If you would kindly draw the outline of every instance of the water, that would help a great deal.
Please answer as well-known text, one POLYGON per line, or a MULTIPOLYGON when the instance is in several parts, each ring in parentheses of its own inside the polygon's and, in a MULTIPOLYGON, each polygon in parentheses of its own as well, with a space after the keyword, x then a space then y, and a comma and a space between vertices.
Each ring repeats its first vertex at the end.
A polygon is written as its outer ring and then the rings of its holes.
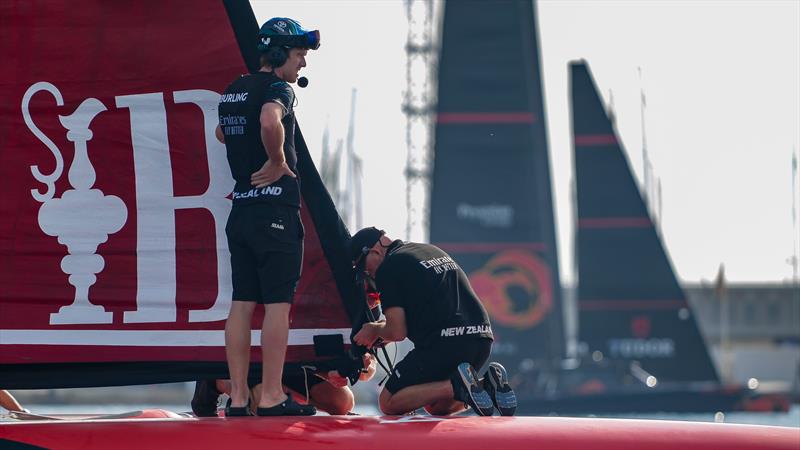
POLYGON ((643 414, 630 414, 610 416, 603 416, 608 417, 669 420, 684 421, 711 422, 718 422, 742 424, 768 425, 777 426, 795 427, 800 428, 800 404, 794 404, 787 413, 758 413, 746 412, 712 413, 665 413, 643 414))
MULTIPOLYGON (((597 417, 606 417, 684 421, 715 422, 793 427, 800 428, 800 404, 794 404, 788 413, 764 413, 730 412, 721 417, 712 413, 702 414, 697 413, 691 414, 666 413, 652 414, 634 414, 599 416, 597 417)), ((113 414, 144 409, 159 408, 177 412, 185 412, 190 411, 188 403, 182 404, 139 404, 133 403, 121 404, 31 404, 26 406, 32 413, 45 415, 54 414, 113 414)), ((356 406, 356 413, 363 415, 379 415, 378 408, 370 403, 356 406)))

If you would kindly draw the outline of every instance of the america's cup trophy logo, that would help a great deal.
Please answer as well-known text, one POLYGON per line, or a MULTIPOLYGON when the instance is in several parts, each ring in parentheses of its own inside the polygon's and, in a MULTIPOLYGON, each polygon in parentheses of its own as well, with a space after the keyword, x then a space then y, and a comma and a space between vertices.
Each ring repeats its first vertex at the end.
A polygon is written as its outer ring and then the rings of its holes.
POLYGON ((59 311, 50 315, 50 324, 65 324, 112 323, 113 314, 102 307, 91 303, 89 297, 89 289, 97 280, 96 275, 103 270, 105 263, 103 257, 97 254, 98 246, 107 241, 109 235, 118 232, 127 220, 128 211, 123 201, 118 196, 106 195, 100 190, 92 188, 96 180, 96 174, 88 154, 87 143, 94 137, 90 127, 92 120, 106 109, 102 102, 94 98, 85 99, 72 114, 65 116, 59 115, 59 120, 67 131, 67 140, 74 143, 74 156, 68 172, 68 180, 72 188, 64 191, 60 198, 55 197, 55 183, 62 175, 64 163, 60 150, 34 123, 29 112, 29 103, 34 94, 40 91, 48 91, 55 98, 58 106, 64 106, 63 97, 55 86, 47 82, 38 82, 31 86, 23 97, 21 106, 25 122, 29 129, 53 154, 56 164, 52 173, 43 175, 36 164, 30 168, 35 179, 45 185, 44 193, 39 189, 31 189, 32 197, 42 203, 38 215, 38 223, 43 232, 50 236, 57 237, 59 243, 66 245, 68 253, 61 261, 61 270, 69 276, 68 281, 76 289, 73 303, 61 307, 59 311), (85 220, 88 210, 92 215, 91 220, 85 220))

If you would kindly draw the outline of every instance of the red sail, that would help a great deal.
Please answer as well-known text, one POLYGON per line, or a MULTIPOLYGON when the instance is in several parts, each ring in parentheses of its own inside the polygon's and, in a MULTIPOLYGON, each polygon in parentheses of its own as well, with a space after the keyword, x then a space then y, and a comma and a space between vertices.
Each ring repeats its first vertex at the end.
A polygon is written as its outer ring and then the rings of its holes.
MULTIPOLYGON (((0 73, 0 360, 0 386, 12 388, 123 384, 181 380, 224 375, 224 323, 231 300, 229 256, 224 232, 233 184, 222 145, 214 139, 219 93, 238 75, 248 71, 243 54, 252 62, 257 24, 247 2, 83 1, 51 1, 43 4, 12 0, 0 4, 0 52, 4 59, 0 73)), ((303 274, 294 302, 287 363, 316 360, 312 337, 322 334, 341 334, 347 343, 355 304, 344 245, 348 234, 319 179, 304 142, 298 142, 299 170, 303 185, 306 243, 303 274)), ((262 313, 258 313, 253 328, 258 331, 262 313)), ((253 361, 261 356, 254 346, 253 361)))

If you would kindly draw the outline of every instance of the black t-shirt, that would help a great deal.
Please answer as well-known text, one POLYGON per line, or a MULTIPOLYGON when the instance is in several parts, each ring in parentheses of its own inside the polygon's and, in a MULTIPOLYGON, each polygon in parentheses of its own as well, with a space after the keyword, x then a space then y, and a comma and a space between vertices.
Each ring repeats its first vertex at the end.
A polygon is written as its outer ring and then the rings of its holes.
POLYGON ((233 206, 264 202, 300 207, 299 180, 285 175, 273 184, 262 188, 255 188, 250 181, 251 174, 259 170, 268 159, 261 137, 260 120, 261 107, 268 102, 274 102, 281 106, 283 113, 282 123, 285 135, 283 149, 288 167, 296 173, 297 158, 294 145, 295 119, 293 110, 294 92, 290 86, 271 72, 258 72, 242 76, 229 85, 221 97, 218 109, 220 126, 224 135, 228 161, 235 184, 233 196, 233 206))
POLYGON ((384 310, 394 307, 402 307, 405 311, 408 338, 418 347, 424 348, 439 341, 481 337, 488 338, 493 337, 487 313, 471 286, 466 275, 459 265, 445 252, 431 244, 394 242, 389 249, 387 255, 376 273, 376 284, 381 296, 381 303, 384 310))

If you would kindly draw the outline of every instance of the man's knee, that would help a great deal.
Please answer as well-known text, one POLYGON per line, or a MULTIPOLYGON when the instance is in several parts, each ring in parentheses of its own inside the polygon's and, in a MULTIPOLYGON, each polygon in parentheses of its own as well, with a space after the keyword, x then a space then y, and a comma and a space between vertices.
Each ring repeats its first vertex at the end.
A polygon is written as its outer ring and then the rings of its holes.
POLYGON ((327 399, 323 402, 318 402, 321 409, 322 409, 332 415, 345 415, 353 410, 355 403, 352 393, 348 390, 342 389, 342 393, 327 399))
POLYGON ((346 387, 336 388, 326 383, 321 383, 311 388, 311 398, 316 405, 321 409, 332 415, 345 415, 353 410, 355 403, 354 397, 352 391, 346 387))
POLYGON ((425 405, 424 409, 428 414, 436 416, 440 416, 449 415, 450 411, 446 408, 433 404, 429 405, 425 405))
POLYGON ((265 315, 274 314, 280 315, 289 314, 292 304, 291 299, 280 302, 265 303, 264 305, 265 315))
POLYGON ((425 406, 424 409, 431 415, 443 416, 455 414, 466 409, 463 402, 447 399, 449 400, 441 400, 425 406))
POLYGON ((384 388, 379 397, 379 407, 381 411, 385 414, 390 415, 398 415, 404 413, 397 410, 391 403, 392 395, 389 391, 384 388))
POLYGON ((234 314, 247 315, 252 314, 254 311, 256 306, 256 302, 252 301, 237 300, 231 302, 229 311, 229 315, 236 315, 234 314))

